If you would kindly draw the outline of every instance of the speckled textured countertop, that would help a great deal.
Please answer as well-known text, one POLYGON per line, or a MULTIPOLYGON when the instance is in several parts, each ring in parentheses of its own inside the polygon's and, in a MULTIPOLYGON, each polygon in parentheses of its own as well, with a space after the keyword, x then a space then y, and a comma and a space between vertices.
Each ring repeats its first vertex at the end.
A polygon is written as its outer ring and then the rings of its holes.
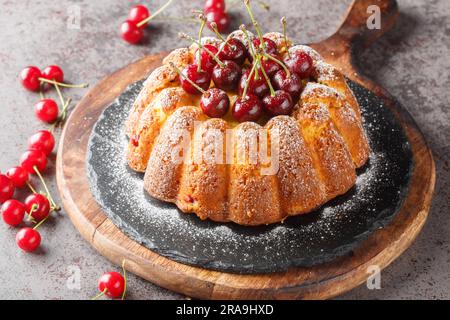
MULTIPOLYGON (((363 70, 390 91, 411 113, 423 131, 433 151, 437 168, 437 185, 430 215, 422 233, 411 247, 381 274, 381 290, 368 290, 364 285, 340 297, 348 299, 450 299, 450 164, 450 117, 449 113, 450 91, 450 2, 446 0, 399 0, 401 16, 394 30, 359 57, 363 70)), ((92 85, 107 74, 147 54, 171 49, 180 45, 176 34, 181 30, 193 34, 197 26, 173 20, 155 22, 147 30, 147 38, 144 44, 137 46, 128 45, 118 37, 118 26, 128 13, 130 3, 122 1, 14 1, 0 0, 0 22, 2 29, 0 36, 0 129, 0 171, 4 172, 17 163, 21 153, 25 150, 27 137, 44 126, 33 117, 32 107, 39 97, 23 90, 17 78, 21 69, 27 65, 36 65, 42 68, 55 63, 64 69, 67 79, 75 83, 88 82, 92 85), (80 28, 68 28, 68 15, 80 9, 80 28)), ((63 211, 42 227, 43 246, 36 254, 25 254, 17 248, 14 239, 16 231, 0 224, 0 299, 87 299, 96 294, 97 279, 104 271, 119 270, 94 250, 77 232, 63 211), (71 281, 78 276, 79 282, 71 281)), ((257 15, 264 30, 279 30, 279 17, 287 15, 289 32, 298 43, 317 42, 335 31, 351 0, 340 1, 324 0, 280 0, 268 13, 257 7, 257 15)), ((162 289, 130 274, 128 299, 185 299, 181 295, 162 289)), ((203 1, 176 0, 163 15, 180 18, 193 8, 202 6, 203 1)), ((230 9, 234 29, 249 18, 238 6, 230 9)), ((54 175, 54 156, 46 175, 54 194, 56 190, 54 175)), ((85 92, 84 88, 64 91, 78 102, 85 92)), ((163 4, 164 0, 148 1, 151 12, 163 4)))

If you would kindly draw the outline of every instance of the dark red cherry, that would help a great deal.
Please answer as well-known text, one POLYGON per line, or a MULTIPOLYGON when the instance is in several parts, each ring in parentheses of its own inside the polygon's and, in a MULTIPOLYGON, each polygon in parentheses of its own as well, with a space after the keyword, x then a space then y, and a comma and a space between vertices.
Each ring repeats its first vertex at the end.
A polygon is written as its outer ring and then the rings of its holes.
POLYGON ((206 13, 210 11, 225 11, 225 0, 206 0, 204 7, 204 12, 206 13))
POLYGON ((194 87, 186 78, 187 78, 193 82, 198 86, 204 90, 206 90, 210 87, 211 77, 208 72, 202 71, 198 71, 198 67, 196 64, 192 64, 185 67, 182 71, 182 77, 180 77, 180 81, 183 89, 188 93, 193 94, 201 94, 201 92, 194 87))
MULTIPOLYGON (((248 85, 247 92, 248 94, 252 94, 257 96, 261 98, 268 94, 269 92, 269 87, 266 80, 265 79, 262 74, 260 70, 259 72, 259 77, 256 81, 255 78, 255 74, 253 74, 251 79, 248 85)), ((245 69, 242 74, 242 76, 239 82, 238 89, 238 93, 242 96, 245 88, 250 71, 249 69, 245 69)))
POLYGON ((217 24, 217 28, 220 33, 225 33, 229 29, 230 23, 230 18, 227 12, 218 10, 211 10, 206 13, 207 24, 210 29, 213 30, 210 25, 213 21, 217 24))
POLYGON ((305 79, 310 77, 313 70, 313 61, 311 57, 307 54, 303 52, 293 52, 289 58, 288 54, 284 59, 284 62, 290 71, 294 73, 298 74, 301 79, 305 79))
POLYGON ((245 46, 241 41, 235 38, 230 38, 224 46, 222 51, 221 51, 219 55, 219 59, 223 61, 226 60, 231 60, 235 62, 239 65, 242 65, 246 59, 248 54, 247 48, 245 46))
POLYGON ((244 97, 239 97, 235 102, 232 109, 232 114, 235 119, 240 122, 251 121, 257 121, 261 117, 263 109, 262 103, 256 95, 249 94, 244 97))
POLYGON ((299 76, 295 73, 291 73, 289 78, 284 70, 280 70, 273 76, 272 81, 273 84, 276 89, 285 91, 290 94, 294 103, 296 103, 300 97, 303 87, 302 82, 299 76))
POLYGON ((269 94, 262 99, 264 110, 273 116, 282 115, 290 115, 293 109, 294 104, 290 94, 282 90, 276 90, 274 96, 269 94))
MULTIPOLYGON (((201 66, 202 70, 207 71, 205 72, 211 73, 215 65, 217 64, 213 57, 209 54, 206 50, 202 49, 200 58, 201 62, 201 66)), ((215 55, 218 53, 218 49, 214 45, 208 44, 206 44, 203 46, 213 54, 215 55)), ((195 54, 195 59, 197 59, 198 49, 195 54)))
POLYGON ((228 60, 223 62, 224 66, 216 65, 213 70, 212 79, 216 87, 226 91, 230 91, 236 89, 238 85, 239 81, 241 77, 242 71, 241 67, 233 61, 228 60))
POLYGON ((229 98, 226 92, 220 89, 216 88, 211 88, 202 95, 200 103, 200 106, 203 112, 210 117, 215 118, 220 118, 224 116, 228 112, 230 104, 229 98))
MULTIPOLYGON (((278 51, 276 43, 272 40, 267 38, 263 38, 263 39, 265 46, 265 52, 268 54, 278 55, 278 51)), ((261 48, 261 42, 259 38, 256 38, 253 40, 253 44, 255 48, 261 48)))
MULTIPOLYGON (((269 77, 271 77, 278 71, 282 69, 281 65, 269 58, 265 57, 263 57, 261 61, 262 68, 263 68, 269 77)), ((272 55, 274 58, 278 59, 276 56, 272 55)))

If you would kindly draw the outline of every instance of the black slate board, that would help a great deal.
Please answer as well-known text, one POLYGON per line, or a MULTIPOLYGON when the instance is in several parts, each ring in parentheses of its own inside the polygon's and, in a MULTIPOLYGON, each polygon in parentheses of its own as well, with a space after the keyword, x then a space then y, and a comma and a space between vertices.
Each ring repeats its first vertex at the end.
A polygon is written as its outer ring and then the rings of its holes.
POLYGON ((220 271, 242 273, 262 273, 283 271, 290 267, 310 266, 326 262, 347 254, 371 233, 389 223, 397 212, 408 189, 413 163, 410 146, 400 126, 393 115, 374 94, 353 82, 348 82, 360 104, 366 130, 372 151, 369 163, 359 171, 356 185, 346 194, 328 203, 318 210, 305 216, 289 218, 284 223, 259 227, 245 227, 233 224, 223 224, 200 220, 193 214, 183 214, 174 205, 151 199, 143 189, 143 175, 129 170, 125 158, 127 139, 123 129, 131 105, 142 86, 143 80, 128 87, 116 101, 106 108, 93 130, 88 147, 87 169, 93 195, 116 226, 132 239, 163 256, 182 263, 220 271))

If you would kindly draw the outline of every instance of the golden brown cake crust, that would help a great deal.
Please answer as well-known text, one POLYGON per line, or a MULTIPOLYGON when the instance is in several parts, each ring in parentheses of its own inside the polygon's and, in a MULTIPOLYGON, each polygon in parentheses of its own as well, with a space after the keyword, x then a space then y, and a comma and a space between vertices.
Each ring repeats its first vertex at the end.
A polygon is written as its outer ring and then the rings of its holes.
MULTIPOLYGON (((196 48, 194 44, 191 48, 177 49, 164 59, 163 65, 149 76, 130 113, 126 130, 134 139, 130 140, 127 157, 131 168, 145 173, 144 188, 153 197, 176 204, 183 212, 194 213, 202 219, 209 219, 220 222, 233 222, 244 225, 258 225, 279 222, 290 216, 308 213, 339 195, 346 193, 356 182, 356 169, 367 162, 370 150, 363 128, 359 106, 344 77, 336 68, 326 63, 316 51, 306 46, 293 46, 288 49, 292 52, 299 51, 309 54, 314 62, 313 82, 308 82, 292 115, 273 117, 264 126, 251 122, 246 122, 234 127, 224 119, 211 119, 202 113, 195 98, 185 92, 179 85, 177 75, 166 65, 171 61, 181 68, 192 62, 196 48), (276 157, 267 161, 260 151, 256 159, 249 158, 250 151, 262 141, 267 141, 271 155, 277 152, 276 157), (174 152, 180 158, 178 162, 170 160, 174 152), (269 168, 278 169, 269 174, 261 172, 269 168), (183 137, 182 131, 188 132, 189 138, 183 137), (221 152, 215 152, 218 145, 222 145, 221 152)), ((285 44, 282 34, 274 32, 264 35, 274 41, 281 50, 285 44)), ((239 39, 245 36, 241 31, 234 31, 233 35, 239 39)), ((204 38, 202 43, 215 43, 215 38, 204 38)))

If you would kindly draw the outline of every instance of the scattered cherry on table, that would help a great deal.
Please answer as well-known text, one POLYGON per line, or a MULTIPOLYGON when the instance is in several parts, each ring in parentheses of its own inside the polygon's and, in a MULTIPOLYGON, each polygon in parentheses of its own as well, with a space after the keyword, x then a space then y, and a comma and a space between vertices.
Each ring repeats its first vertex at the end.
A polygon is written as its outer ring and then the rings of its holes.
POLYGON ((40 221, 46 218, 50 213, 51 208, 50 207, 50 203, 47 197, 43 195, 38 193, 35 193, 30 195, 26 198, 24 202, 26 210, 31 216, 33 218, 38 221, 40 221))
POLYGON ((143 30, 137 26, 137 24, 131 21, 126 20, 128 21, 123 22, 120 28, 121 36, 124 40, 132 44, 136 44, 140 42, 142 40, 143 36, 143 30))
POLYGON ((19 247, 20 248, 24 251, 27 252, 32 252, 36 250, 40 245, 41 241, 41 237, 38 231, 32 228, 26 227, 21 229, 20 229, 18 233, 16 235, 16 242, 19 247))
POLYGON ((20 75, 20 79, 22 84, 25 89, 32 91, 38 91, 40 88, 41 81, 38 79, 42 77, 42 73, 41 73, 40 69, 34 66, 28 66, 21 71, 20 75))
POLYGON ((8 200, 2 205, 1 210, 2 217, 4 222, 9 225, 12 226, 16 226, 20 224, 23 220, 25 213, 25 205, 18 201, 14 199, 9 199, 11 200, 8 200))
POLYGON ((57 103, 52 99, 40 99, 34 106, 34 111, 37 118, 42 121, 48 123, 52 123, 56 121, 58 117, 59 111, 59 109, 57 103))
MULTIPOLYGON (((150 17, 150 13, 148 9, 145 6, 141 5, 136 5, 130 10, 128 18, 128 21, 132 22, 136 25, 137 25, 142 21, 150 17)), ((148 24, 149 23, 146 23, 139 27, 141 28, 145 28, 148 24)))
POLYGON ((36 166, 39 171, 42 172, 44 171, 47 165, 47 159, 46 155, 42 151, 36 150, 28 150, 21 156, 20 160, 20 164, 22 168, 26 170, 29 174, 34 174, 36 173, 34 167, 36 166))
POLYGON ((125 280, 123 276, 118 272, 112 271, 113 272, 108 272, 104 274, 99 278, 98 283, 98 288, 100 292, 112 298, 118 298, 122 296, 124 292, 125 288, 125 280))
POLYGON ((21 188, 25 186, 29 179, 29 175, 28 172, 21 167, 17 166, 10 169, 6 172, 6 175, 11 181, 16 188, 21 188))
POLYGON ((63 71, 59 66, 55 65, 51 65, 47 67, 42 71, 42 77, 48 80, 53 80, 57 82, 62 83, 64 82, 64 75, 63 71))
POLYGON ((2 204, 13 197, 15 189, 13 183, 6 175, 0 174, 0 204, 2 204))
POLYGON ((46 155, 48 156, 53 150, 55 145, 55 139, 53 135, 50 131, 46 130, 40 130, 31 136, 28 141, 28 150, 34 150, 41 151, 46 155))

